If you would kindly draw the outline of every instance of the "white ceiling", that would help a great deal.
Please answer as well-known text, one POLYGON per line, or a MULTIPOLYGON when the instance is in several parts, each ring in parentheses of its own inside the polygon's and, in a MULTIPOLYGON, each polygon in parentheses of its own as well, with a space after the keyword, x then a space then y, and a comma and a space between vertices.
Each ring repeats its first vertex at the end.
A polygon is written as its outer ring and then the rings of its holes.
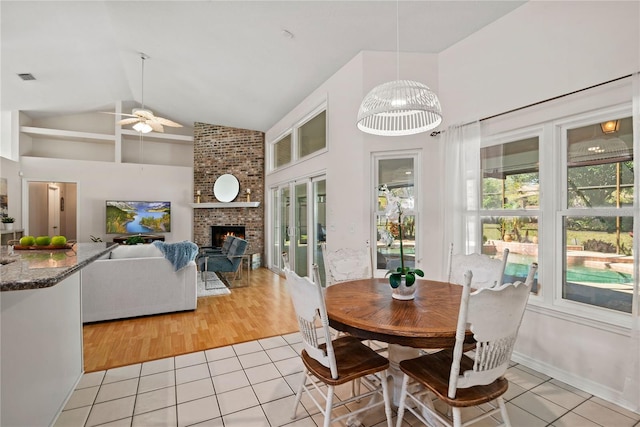
POLYGON ((0 105, 2 110, 23 110, 34 116, 111 109, 118 100, 142 102, 140 51, 151 57, 145 63, 144 103, 157 114, 191 127, 195 121, 265 131, 362 50, 396 51, 396 5, 399 11, 400 51, 438 53, 520 6, 524 1, 297 1, 0 1, 1 60, 0 105), (32 73, 37 81, 21 81, 17 73, 32 73), (285 29, 295 35, 289 39, 282 34, 285 29))

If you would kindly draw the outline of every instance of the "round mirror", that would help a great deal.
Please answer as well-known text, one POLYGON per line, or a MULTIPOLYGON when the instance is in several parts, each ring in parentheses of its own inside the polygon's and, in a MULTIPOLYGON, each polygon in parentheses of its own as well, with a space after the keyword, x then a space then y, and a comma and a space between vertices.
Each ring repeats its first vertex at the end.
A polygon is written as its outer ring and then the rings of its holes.
POLYGON ((224 174, 217 178, 214 184, 213 191, 215 198, 220 202, 230 202, 235 199, 238 194, 239 190, 239 183, 238 179, 234 176, 230 174, 224 174))

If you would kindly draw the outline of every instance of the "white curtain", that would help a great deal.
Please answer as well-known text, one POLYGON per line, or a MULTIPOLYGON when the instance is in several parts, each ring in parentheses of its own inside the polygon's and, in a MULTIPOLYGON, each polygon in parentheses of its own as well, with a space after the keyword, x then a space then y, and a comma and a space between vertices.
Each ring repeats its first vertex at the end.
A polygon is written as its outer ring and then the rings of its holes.
MULTIPOLYGON (((479 225, 480 161, 480 122, 475 122, 470 124, 449 126, 444 133, 444 143, 445 161, 443 209, 444 229, 443 236, 444 240, 443 247, 447 248, 453 243, 455 253, 467 253, 481 252, 481 233, 478 229, 479 225)), ((447 270, 448 260, 445 256, 443 270, 447 270)))
MULTIPOLYGON (((640 251, 640 202, 639 198, 640 184, 640 173, 637 167, 634 176, 634 239, 633 243, 634 265, 634 286, 632 300, 632 312, 629 355, 634 355, 627 370, 623 394, 628 401, 629 407, 640 413, 640 283, 640 271, 638 258, 640 251)), ((638 167, 640 151, 640 73, 636 73, 633 77, 633 143, 634 165, 638 167)))

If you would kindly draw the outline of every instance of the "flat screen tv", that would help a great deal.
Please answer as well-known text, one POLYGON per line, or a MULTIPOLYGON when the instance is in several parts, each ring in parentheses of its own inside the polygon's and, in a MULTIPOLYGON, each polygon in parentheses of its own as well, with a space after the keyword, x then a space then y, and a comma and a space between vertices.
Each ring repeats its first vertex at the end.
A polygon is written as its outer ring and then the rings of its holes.
POLYGON ((106 234, 131 234, 162 233, 171 231, 171 203, 166 201, 106 201, 106 234))

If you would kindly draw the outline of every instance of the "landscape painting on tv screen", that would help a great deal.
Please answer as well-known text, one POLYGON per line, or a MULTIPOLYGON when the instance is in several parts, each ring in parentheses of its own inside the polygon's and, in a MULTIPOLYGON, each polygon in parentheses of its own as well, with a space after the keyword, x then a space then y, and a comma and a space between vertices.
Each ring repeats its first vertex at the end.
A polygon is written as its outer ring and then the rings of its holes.
POLYGON ((106 233, 110 234, 152 233, 171 232, 171 203, 160 201, 106 201, 106 233))

